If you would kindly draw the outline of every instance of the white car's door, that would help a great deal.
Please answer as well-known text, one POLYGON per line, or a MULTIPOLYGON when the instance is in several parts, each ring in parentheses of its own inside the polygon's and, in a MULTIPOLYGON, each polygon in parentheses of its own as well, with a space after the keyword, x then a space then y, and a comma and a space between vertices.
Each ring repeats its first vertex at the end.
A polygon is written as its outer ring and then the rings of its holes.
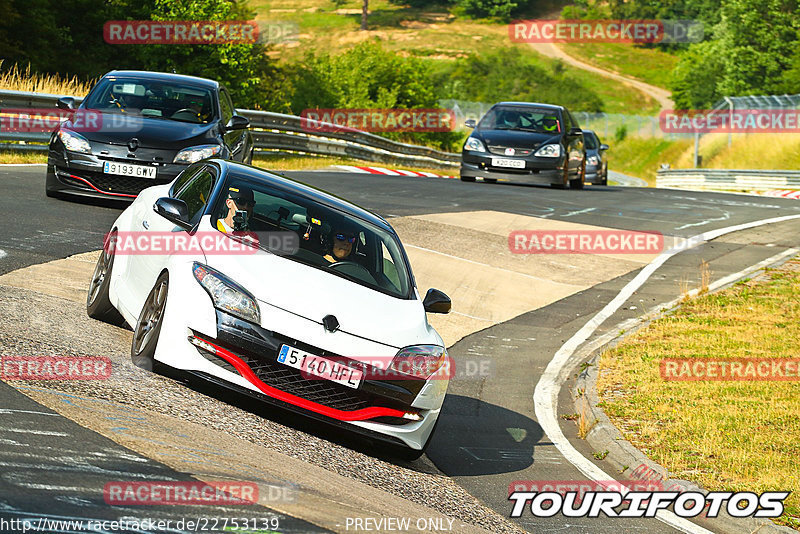
MULTIPOLYGON (((172 255, 181 251, 176 249, 172 234, 181 233, 187 234, 187 231, 171 222, 155 211, 152 206, 146 206, 141 216, 140 228, 136 228, 148 239, 142 241, 149 250, 141 250, 131 258, 129 266, 129 281, 132 285, 135 310, 138 314, 161 271, 166 267, 172 255)), ((216 179, 215 173, 210 167, 204 166, 197 169, 188 180, 182 183, 174 192, 174 198, 182 200, 187 204, 190 221, 194 224, 198 222, 208 201, 216 179)))

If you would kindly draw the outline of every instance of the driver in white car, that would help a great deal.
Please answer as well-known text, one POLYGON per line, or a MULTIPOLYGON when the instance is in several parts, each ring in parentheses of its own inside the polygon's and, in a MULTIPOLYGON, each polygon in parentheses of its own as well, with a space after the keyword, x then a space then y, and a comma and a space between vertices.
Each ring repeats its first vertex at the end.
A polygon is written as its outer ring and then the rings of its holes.
POLYGON ((252 190, 244 186, 236 187, 230 186, 228 197, 225 204, 228 209, 226 217, 217 219, 217 229, 224 233, 244 231, 248 230, 248 221, 252 217, 255 205, 254 195, 252 190))
POLYGON ((341 261, 347 261, 353 249, 356 238, 355 235, 345 232, 339 232, 333 235, 333 244, 330 252, 323 257, 329 262, 334 263, 341 261))

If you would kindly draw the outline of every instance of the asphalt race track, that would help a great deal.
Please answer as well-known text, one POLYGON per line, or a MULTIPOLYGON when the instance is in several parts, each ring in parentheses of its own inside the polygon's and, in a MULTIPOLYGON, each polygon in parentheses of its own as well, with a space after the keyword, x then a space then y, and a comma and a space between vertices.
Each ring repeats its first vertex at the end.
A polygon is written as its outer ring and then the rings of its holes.
MULTIPOLYGON (((537 421, 533 403, 534 389, 544 370, 558 349, 638 273, 636 269, 594 285, 592 269, 564 269, 561 277, 565 283, 582 282, 587 288, 554 302, 470 334, 447 349, 456 362, 482 357, 492 362, 487 375, 452 380, 439 426, 426 458, 412 464, 394 464, 370 455, 348 440, 290 418, 246 408, 264 424, 325 449, 318 460, 295 450, 290 455, 419 503, 400 488, 379 481, 401 473, 412 485, 442 474, 504 518, 509 516, 508 486, 516 480, 580 481, 586 479, 556 448, 537 421), (359 455, 352 463, 330 460, 338 454, 359 455)), ((615 229, 657 231, 666 235, 687 237, 711 230, 781 216, 800 215, 800 201, 731 194, 592 185, 581 191, 503 184, 465 183, 458 180, 311 171, 285 173, 290 177, 328 191, 390 218, 439 214, 464 215, 463 226, 469 226, 473 213, 488 211, 615 229)), ((87 428, 89 422, 73 421, 29 398, 27 387, 14 388, 0 381, 0 518, 41 517, 44 511, 54 517, 84 517, 109 518, 137 513, 106 506, 84 491, 123 473, 166 480, 188 480, 187 475, 87 428)), ((101 248, 103 236, 124 205, 61 201, 44 196, 44 166, 0 166, 0 205, 6 221, 0 236, 0 274, 101 248)), ((740 271, 797 245, 798 219, 735 232, 672 257, 595 332, 595 337, 614 330, 616 325, 678 297, 681 284, 698 285, 702 259, 710 264, 712 281, 740 271)), ((25 310, 25 293, 3 287, 0 280, 0 299, 9 310, 0 312, 0 354, 30 353, 58 343, 46 338, 47 325, 36 325, 36 309, 25 310), (8 327, 31 313, 30 328, 18 335, 8 327)), ((656 519, 537 519, 525 514, 514 523, 528 532, 679 532, 656 519)), ((264 509, 280 518, 281 532, 321 532, 327 530, 269 506, 264 509)), ((615 472, 608 464, 591 456, 594 451, 577 436, 575 423, 561 420, 561 428, 573 447, 608 473, 615 472)), ((470 502, 424 504, 468 522, 470 502)), ((149 516, 232 515, 229 510, 161 510, 149 516)), ((558 413, 573 413, 567 383, 560 393, 558 413)), ((482 252, 463 247, 450 253, 468 260, 480 257, 482 252)), ((80 340, 64 335, 63 344, 82 351, 80 340)), ((508 528, 473 521, 489 531, 514 531, 508 528)), ((216 392, 193 387, 190 394, 215 396, 216 392)), ((64 310, 81 310, 80 304, 64 303, 64 310)), ((192 422, 194 414, 176 415, 192 422)), ((160 377, 152 387, 169 381, 160 377)), ((448 234, 439 235, 445 245, 448 234)))

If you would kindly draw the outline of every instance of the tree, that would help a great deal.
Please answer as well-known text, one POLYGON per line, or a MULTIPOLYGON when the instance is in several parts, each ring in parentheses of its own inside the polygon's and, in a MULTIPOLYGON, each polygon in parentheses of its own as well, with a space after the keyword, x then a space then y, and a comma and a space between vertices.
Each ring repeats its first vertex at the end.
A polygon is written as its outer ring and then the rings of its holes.
POLYGON ((368 0, 363 0, 362 8, 361 21, 360 30, 367 30, 368 5, 368 0))

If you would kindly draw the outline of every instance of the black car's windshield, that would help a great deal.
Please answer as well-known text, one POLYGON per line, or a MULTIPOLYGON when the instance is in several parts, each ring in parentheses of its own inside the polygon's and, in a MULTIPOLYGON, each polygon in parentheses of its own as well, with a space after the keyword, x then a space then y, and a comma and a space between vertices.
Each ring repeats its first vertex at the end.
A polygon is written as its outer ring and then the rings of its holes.
POLYGON ((88 96, 84 104, 85 108, 108 112, 202 124, 207 124, 215 118, 214 101, 211 90, 202 87, 147 79, 125 78, 107 78, 100 81, 88 96))
POLYGON ((264 184, 255 184, 234 178, 222 186, 224 193, 212 212, 212 226, 225 233, 241 231, 250 232, 260 235, 264 232, 295 232, 300 243, 297 250, 279 252, 282 256, 323 270, 396 297, 407 298, 411 285, 410 277, 399 243, 393 234, 364 220, 264 184))
POLYGON ((490 110, 480 121, 478 128, 493 130, 504 129, 530 131, 538 133, 549 133, 556 134, 561 132, 561 124, 558 113, 553 110, 524 107, 511 107, 499 106, 490 110))
POLYGON ((591 150, 596 150, 599 146, 599 142, 597 136, 592 132, 584 131, 584 140, 585 148, 591 150))

